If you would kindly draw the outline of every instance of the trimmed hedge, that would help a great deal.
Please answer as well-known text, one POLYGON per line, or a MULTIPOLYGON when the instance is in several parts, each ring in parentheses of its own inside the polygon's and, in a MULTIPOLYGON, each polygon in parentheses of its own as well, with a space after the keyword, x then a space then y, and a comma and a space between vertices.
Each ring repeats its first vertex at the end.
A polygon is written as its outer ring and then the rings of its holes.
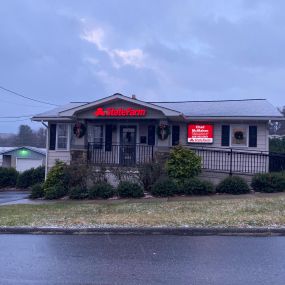
POLYGON ((39 183, 34 185, 33 184, 30 196, 31 199, 35 199, 44 197, 45 193, 43 187, 43 185, 39 183))
POLYGON ((123 198, 139 198, 144 196, 144 192, 143 189, 138 183, 126 181, 121 181, 118 186, 117 189, 118 195, 123 198))
POLYGON ((238 176, 229 176, 220 182, 216 188, 216 192, 220 193, 224 193, 236 195, 249 193, 250 191, 250 189, 246 181, 242 178, 238 176))
POLYGON ((172 196, 179 193, 180 191, 178 184, 172 179, 168 178, 160 178, 151 188, 151 194, 156 197, 165 197, 172 196))
POLYGON ((69 191, 69 198, 72 199, 86 199, 88 196, 88 192, 86 188, 85 187, 77 186, 76 187, 72 187, 69 191))
POLYGON ((99 183, 95 185, 89 189, 88 194, 89 199, 93 199, 100 198, 107 199, 113 197, 115 193, 113 186, 106 182, 99 182, 99 183))
POLYGON ((18 173, 14 168, 10 168, 0 167, 0 188, 11 187, 15 187, 17 182, 18 173))
POLYGON ((251 187, 252 187, 254 191, 258 192, 271 193, 277 192, 281 192, 285 191, 285 174, 284 172, 282 173, 269 173, 257 174, 252 178, 251 187))
POLYGON ((27 188, 38 183, 43 183, 44 181, 45 171, 45 167, 41 166, 37 168, 32 168, 23 172, 18 175, 17 182, 16 186, 19 188, 27 188))
POLYGON ((191 178, 193 179, 189 179, 184 182, 181 187, 181 193, 188 195, 208 195, 215 194, 215 188, 213 184, 211 182, 198 179, 199 178, 191 178))

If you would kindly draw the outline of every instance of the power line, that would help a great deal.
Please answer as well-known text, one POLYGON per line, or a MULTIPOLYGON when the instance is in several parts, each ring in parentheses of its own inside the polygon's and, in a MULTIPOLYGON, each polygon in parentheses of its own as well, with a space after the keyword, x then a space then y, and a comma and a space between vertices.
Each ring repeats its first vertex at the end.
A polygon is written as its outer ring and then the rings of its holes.
POLYGON ((33 116, 34 115, 24 115, 20 116, 0 116, 0 119, 9 119, 24 118, 29 118, 33 116))
POLYGON ((1 121, 0 119, 0 123, 5 123, 16 122, 29 120, 31 119, 27 118, 26 119, 12 120, 7 120, 9 121, 5 120, 7 121, 1 121))
POLYGON ((29 103, 25 104, 21 102, 22 103, 13 102, 2 99, 1 98, 1 103, 5 103, 10 104, 15 106, 15 105, 24 107, 22 106, 25 106, 35 108, 43 108, 43 105, 32 105, 29 103))
POLYGON ((35 99, 31 98, 27 96, 25 96, 21 94, 6 88, 2 86, 0 86, 0 90, 1 89, 5 91, 13 94, 18 96, 32 101, 37 102, 44 104, 55 106, 59 106, 58 105, 51 103, 35 99))

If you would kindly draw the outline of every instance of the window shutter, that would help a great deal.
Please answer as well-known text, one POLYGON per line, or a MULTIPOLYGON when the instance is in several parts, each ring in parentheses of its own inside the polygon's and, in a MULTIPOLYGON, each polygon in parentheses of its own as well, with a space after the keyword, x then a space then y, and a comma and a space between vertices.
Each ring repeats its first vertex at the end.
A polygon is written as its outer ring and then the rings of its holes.
POLYGON ((230 144, 230 126, 228 125, 222 125, 221 143, 222 146, 229 146, 230 144))
POLYGON ((112 125, 106 125, 105 134, 105 151, 111 151, 112 149, 112 125))
POLYGON ((155 145, 155 126, 153 125, 149 125, 148 128, 148 145, 155 145))
POLYGON ((172 145, 174 146, 179 144, 180 138, 180 129, 179 125, 173 125, 172 128, 172 145))
POLYGON ((49 149, 51 150, 55 150, 56 140, 56 124, 51 124, 49 130, 49 149))
POLYGON ((249 147, 257 147, 257 126, 249 126, 249 147))

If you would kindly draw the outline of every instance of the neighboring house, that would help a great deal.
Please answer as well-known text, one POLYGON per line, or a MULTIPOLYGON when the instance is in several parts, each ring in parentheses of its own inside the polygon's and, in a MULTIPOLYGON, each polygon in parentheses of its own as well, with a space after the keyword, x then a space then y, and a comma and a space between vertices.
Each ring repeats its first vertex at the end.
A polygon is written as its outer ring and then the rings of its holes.
POLYGON ((0 147, 0 168, 2 166, 3 158, 2 152, 8 151, 15 148, 16 147, 0 147))
POLYGON ((22 172, 31 168, 35 168, 40 166, 44 166, 46 161, 46 149, 39 148, 27 146, 22 146, 24 147, 10 147, 0 148, 0 166, 5 167, 12 167, 16 169, 17 171, 22 172))
POLYGON ((47 170, 51 168, 58 159, 68 163, 78 162, 96 165, 110 165, 133 166, 160 158, 174 146, 180 144, 191 148, 202 156, 203 168, 227 172, 263 172, 268 170, 268 160, 269 140, 268 124, 270 120, 278 120, 283 118, 279 111, 265 99, 206 101, 160 102, 147 102, 136 99, 134 95, 130 98, 117 93, 113 95, 90 103, 75 102, 35 116, 33 121, 48 122, 47 170))

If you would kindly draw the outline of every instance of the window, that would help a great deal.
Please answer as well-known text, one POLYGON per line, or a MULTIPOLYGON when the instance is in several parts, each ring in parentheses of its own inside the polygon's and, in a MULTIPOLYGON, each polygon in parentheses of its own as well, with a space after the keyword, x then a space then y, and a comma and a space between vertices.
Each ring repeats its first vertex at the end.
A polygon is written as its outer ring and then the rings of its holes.
POLYGON ((102 149, 103 145, 103 126, 101 125, 89 125, 88 128, 88 142, 93 144, 94 148, 98 149, 102 149))
POLYGON ((57 149, 60 150, 67 150, 68 148, 68 141, 69 129, 69 125, 67 124, 57 124, 57 149))
POLYGON ((255 126, 249 125, 251 126, 243 125, 222 125, 222 129, 221 144, 223 146, 232 146, 253 147, 257 147, 257 126, 255 126))
POLYGON ((232 125, 231 128, 231 146, 247 146, 248 144, 248 126, 244 125, 232 125))

